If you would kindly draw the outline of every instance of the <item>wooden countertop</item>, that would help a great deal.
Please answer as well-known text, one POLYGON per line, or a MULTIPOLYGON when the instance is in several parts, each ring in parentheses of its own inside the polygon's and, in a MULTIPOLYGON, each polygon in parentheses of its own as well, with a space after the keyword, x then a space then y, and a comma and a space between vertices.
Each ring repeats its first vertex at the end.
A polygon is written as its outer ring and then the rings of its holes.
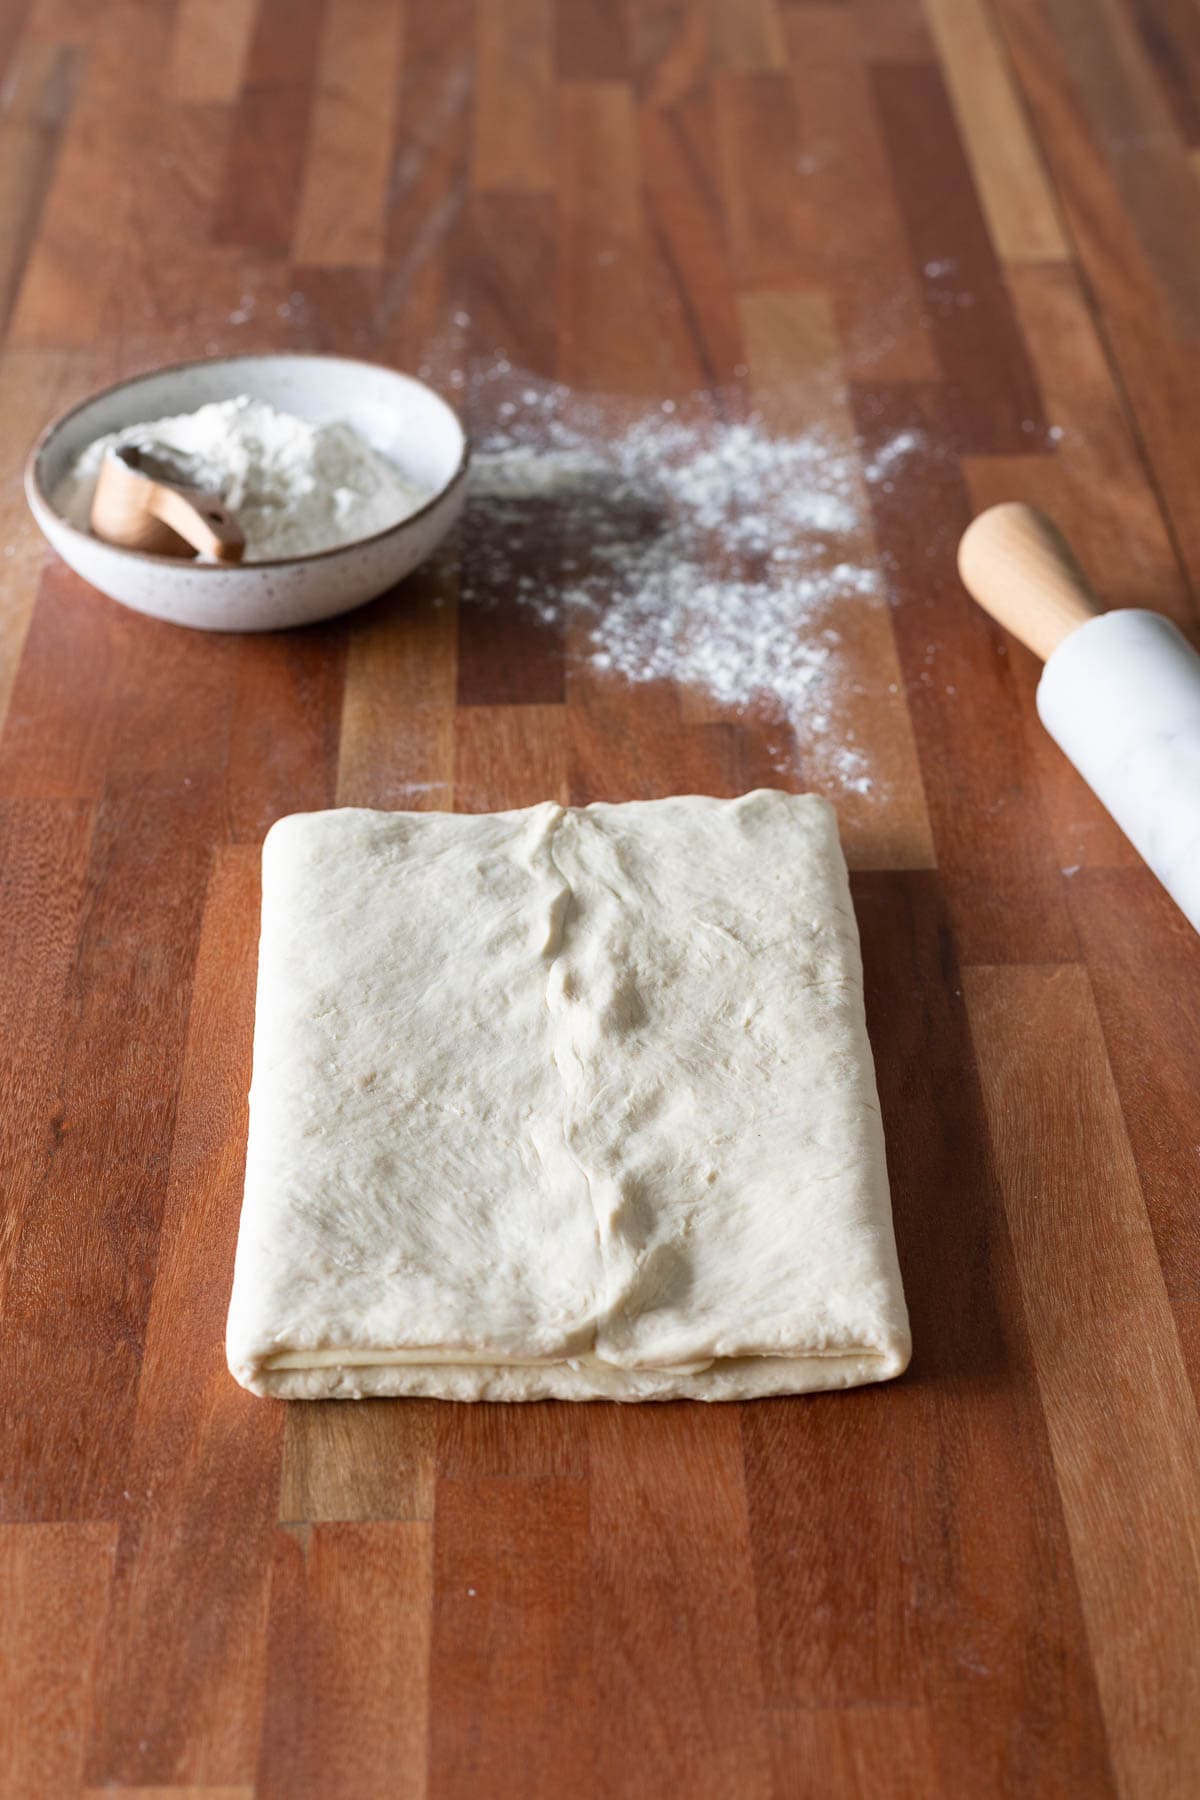
MULTIPOLYGON (((1194 626, 1200 542, 1196 396, 1200 374, 1200 23, 1171 0, 309 0, 7 0, 0 149, 0 576, 2 1088, 0 1674, 10 1687, 0 1786, 17 1797, 131 1790, 209 1796, 745 1796, 1194 1795, 1200 1791, 1200 1160, 1200 944, 1037 727, 1034 663, 970 609, 954 577, 953 546, 972 508, 1018 496, 1055 512, 1109 603, 1151 604, 1194 626), (915 1360, 895 1387, 741 1407, 271 1406, 233 1385, 221 1349, 243 1159, 261 834, 280 813, 341 803, 486 806, 741 789, 760 779, 770 722, 589 670, 563 635, 505 603, 457 605, 447 563, 347 622, 269 639, 206 638, 136 618, 46 560, 18 489, 23 450, 54 409, 119 374, 212 349, 338 348, 430 372, 435 383, 498 349, 537 376, 641 398, 802 394, 810 418, 868 472, 865 553, 882 568, 889 607, 845 601, 837 618, 861 691, 851 710, 877 794, 834 793, 855 873, 915 1360), (908 432, 912 451, 881 481, 874 448, 908 432)), ((785 781, 828 786, 800 742, 785 781)))

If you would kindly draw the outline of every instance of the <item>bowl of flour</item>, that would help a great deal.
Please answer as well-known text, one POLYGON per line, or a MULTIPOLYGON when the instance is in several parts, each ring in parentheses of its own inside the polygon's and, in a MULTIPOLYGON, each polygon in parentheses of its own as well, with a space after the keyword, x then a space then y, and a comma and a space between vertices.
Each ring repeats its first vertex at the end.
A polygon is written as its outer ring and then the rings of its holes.
POLYGON ((465 498, 468 448, 462 425, 451 408, 425 383, 382 366, 331 355, 282 353, 209 359, 143 374, 98 393, 53 421, 33 448, 24 473, 27 498, 41 529, 62 558, 91 584, 122 604, 177 624, 208 630, 255 631, 303 625, 341 613, 384 593, 427 558, 457 519, 465 498), (96 537, 88 526, 92 496, 106 451, 131 445, 172 466, 191 487, 219 494, 237 518, 246 539, 243 561, 233 564, 121 548, 96 537))

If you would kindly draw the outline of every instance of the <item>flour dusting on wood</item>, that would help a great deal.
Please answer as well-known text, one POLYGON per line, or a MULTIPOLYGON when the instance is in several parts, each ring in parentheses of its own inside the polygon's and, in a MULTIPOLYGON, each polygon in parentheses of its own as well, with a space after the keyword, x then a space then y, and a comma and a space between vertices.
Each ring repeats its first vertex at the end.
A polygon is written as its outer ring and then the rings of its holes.
POLYGON ((921 447, 915 433, 901 433, 865 463, 819 427, 781 436, 755 415, 729 420, 696 405, 687 416, 670 401, 640 410, 492 367, 471 384, 476 411, 488 421, 478 434, 471 496, 465 525, 461 601, 466 607, 517 603, 549 626, 563 627, 569 657, 631 683, 669 682, 700 691, 731 713, 765 715, 775 726, 777 768, 786 773, 799 749, 841 788, 867 793, 874 779, 862 748, 831 730, 831 701, 854 680, 835 617, 847 599, 870 608, 885 604, 867 513, 865 485, 887 486, 903 460, 921 447))

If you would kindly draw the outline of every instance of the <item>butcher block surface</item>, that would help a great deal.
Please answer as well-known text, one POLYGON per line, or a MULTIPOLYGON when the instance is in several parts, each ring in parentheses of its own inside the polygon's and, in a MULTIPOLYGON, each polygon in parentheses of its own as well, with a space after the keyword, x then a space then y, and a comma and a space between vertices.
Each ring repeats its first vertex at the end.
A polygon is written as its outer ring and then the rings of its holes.
POLYGON ((0 1789, 5 1795, 566 1797, 1193 1796, 1200 1791, 1200 943, 1036 724, 1034 661, 973 610, 954 577, 955 541, 974 508, 1020 497, 1056 514, 1108 604, 1154 605, 1194 632, 1200 560, 1200 23, 1168 0, 119 0, 8 0, 0 10, 0 623, 0 996, 4 1205, 0 1228, 0 1789), (860 926, 915 1360, 896 1385, 740 1406, 269 1404, 232 1383, 221 1346, 243 1169, 262 834, 284 812, 346 804, 483 809, 767 785, 826 790, 840 810, 860 926), (455 551, 350 620, 278 637, 207 637, 123 612, 46 556, 19 493, 22 453, 52 411, 122 374, 200 354, 274 347, 337 350, 419 370, 446 393, 491 358, 579 390, 727 409, 790 393, 864 471, 864 553, 881 572, 887 607, 847 598, 836 613, 871 788, 860 792, 798 738, 780 773, 775 722, 666 683, 630 684, 591 665, 570 633, 496 592, 459 596, 455 551), (907 452, 881 480, 878 449, 901 438, 907 452))

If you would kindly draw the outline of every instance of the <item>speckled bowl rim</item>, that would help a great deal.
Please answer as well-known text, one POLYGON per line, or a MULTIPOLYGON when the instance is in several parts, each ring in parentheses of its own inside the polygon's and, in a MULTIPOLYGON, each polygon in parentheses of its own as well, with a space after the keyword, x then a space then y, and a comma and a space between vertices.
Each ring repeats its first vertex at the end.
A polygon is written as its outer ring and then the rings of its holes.
POLYGON ((172 364, 156 365, 94 391, 53 418, 39 434, 26 458, 22 481, 32 510, 41 505, 60 527, 89 546, 99 544, 121 556, 156 566, 229 576, 250 571, 304 566, 376 543, 406 529, 432 511, 465 479, 470 464, 471 444, 463 421, 449 401, 429 384, 403 370, 365 359, 344 356, 334 352, 280 350, 188 359, 172 364), (196 368, 227 366, 278 359, 303 360, 342 364, 402 377, 423 388, 446 407, 459 426, 463 441, 459 462, 450 478, 416 511, 370 535, 301 555, 226 564, 174 557, 112 544, 75 525, 53 504, 40 478, 39 463, 54 437, 78 414, 102 399, 157 376, 179 373, 196 368))

